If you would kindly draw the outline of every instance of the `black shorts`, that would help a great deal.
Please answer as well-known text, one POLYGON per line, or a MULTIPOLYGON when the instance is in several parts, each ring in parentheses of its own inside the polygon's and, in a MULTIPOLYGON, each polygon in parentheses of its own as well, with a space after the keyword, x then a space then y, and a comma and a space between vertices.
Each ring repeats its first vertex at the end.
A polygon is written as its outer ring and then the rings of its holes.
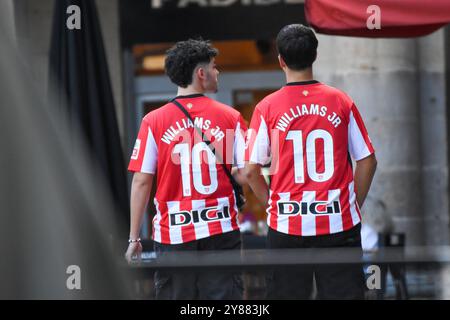
MULTIPOLYGON (((233 271, 204 271, 200 272, 188 271, 175 271, 157 270, 154 277, 155 281, 155 287, 156 299, 161 300, 193 300, 197 299, 204 300, 242 300, 243 288, 241 273, 233 271)), ((155 242, 154 247, 157 257, 162 255, 166 252, 196 250, 194 251, 213 250, 241 250, 241 239, 240 230, 230 232, 202 239, 181 244, 171 245, 162 244, 155 242)))
MULTIPOLYGON (((364 299, 364 276, 362 264, 334 264, 332 265, 302 265, 295 269, 281 267, 270 270, 267 277, 267 299, 307 299, 311 298, 313 285, 313 278, 315 279, 318 299, 364 299)), ((267 244, 269 249, 293 248, 317 248, 350 247, 360 248, 360 253, 362 257, 360 230, 360 223, 358 225, 347 231, 329 235, 300 237, 281 233, 269 228, 267 239, 267 244)))

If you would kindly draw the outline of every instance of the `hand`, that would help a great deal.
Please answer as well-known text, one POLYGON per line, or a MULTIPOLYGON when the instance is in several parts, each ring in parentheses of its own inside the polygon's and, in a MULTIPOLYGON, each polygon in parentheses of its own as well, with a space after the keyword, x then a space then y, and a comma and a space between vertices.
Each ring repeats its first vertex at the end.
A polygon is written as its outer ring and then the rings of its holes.
POLYGON ((141 260, 142 246, 140 242, 133 242, 131 243, 130 243, 127 250, 125 254, 125 259, 130 263, 132 262, 132 258, 135 257, 136 257, 139 262, 141 260))

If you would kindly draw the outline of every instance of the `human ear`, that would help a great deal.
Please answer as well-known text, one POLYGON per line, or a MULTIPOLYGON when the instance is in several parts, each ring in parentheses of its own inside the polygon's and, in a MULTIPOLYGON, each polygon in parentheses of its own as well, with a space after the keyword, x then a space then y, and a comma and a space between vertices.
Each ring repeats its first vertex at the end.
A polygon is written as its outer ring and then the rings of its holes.
POLYGON ((197 73, 198 78, 203 80, 206 77, 205 70, 203 67, 199 67, 197 70, 196 75, 197 73))
POLYGON ((280 67, 283 69, 286 67, 286 64, 280 54, 279 53, 278 58, 280 67))

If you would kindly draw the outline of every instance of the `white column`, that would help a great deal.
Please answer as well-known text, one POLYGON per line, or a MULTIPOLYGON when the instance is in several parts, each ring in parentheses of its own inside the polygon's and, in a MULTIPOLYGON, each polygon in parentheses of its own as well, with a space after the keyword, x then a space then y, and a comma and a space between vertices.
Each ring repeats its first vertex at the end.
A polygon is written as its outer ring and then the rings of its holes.
POLYGON ((417 39, 368 39, 319 35, 318 59, 316 63, 316 78, 345 91, 353 98, 362 115, 375 148, 378 160, 378 169, 367 201, 363 208, 364 214, 375 214, 376 209, 373 204, 382 201, 386 208, 386 218, 392 217, 396 232, 406 232, 406 241, 408 245, 423 244, 423 208, 421 149, 421 128, 419 82, 417 63, 417 39))
POLYGON ((422 155, 422 176, 424 217, 426 240, 426 245, 449 245, 449 214, 448 191, 448 153, 446 92, 445 63, 445 49, 444 28, 428 36, 418 39, 418 45, 420 80, 419 84, 420 88, 421 141, 422 155))
POLYGON ((7 37, 11 38, 15 43, 16 39, 16 31, 14 15, 14 7, 13 0, 1 0, 0 3, 0 21, 2 29, 5 33, 7 37))

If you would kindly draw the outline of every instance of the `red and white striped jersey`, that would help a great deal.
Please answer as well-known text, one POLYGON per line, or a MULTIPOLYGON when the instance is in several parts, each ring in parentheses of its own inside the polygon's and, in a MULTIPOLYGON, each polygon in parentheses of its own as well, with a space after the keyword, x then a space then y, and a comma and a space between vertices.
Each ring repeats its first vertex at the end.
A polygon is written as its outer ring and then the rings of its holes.
POLYGON ((246 126, 239 112, 228 106, 202 95, 194 95, 177 97, 177 101, 181 103, 191 115, 194 124, 173 103, 169 103, 158 109, 151 112, 144 117, 135 145, 128 169, 133 172, 156 173, 157 179, 157 189, 154 201, 157 212, 153 220, 153 241, 166 244, 179 244, 239 229, 237 217, 237 208, 233 189, 219 159, 222 159, 230 171, 233 164, 240 168, 244 167, 245 149, 245 137, 246 126), (199 127, 216 149, 217 158, 193 126, 199 127))
POLYGON ((355 160, 360 160, 372 154, 374 150, 361 117, 354 103, 345 93, 316 81, 309 81, 289 84, 264 99, 255 107, 247 138, 246 160, 263 165, 270 164, 270 173, 271 177, 269 206, 267 210, 269 227, 280 232, 293 235, 310 236, 331 234, 347 230, 360 223, 361 217, 356 200, 352 166, 350 156, 355 160))

